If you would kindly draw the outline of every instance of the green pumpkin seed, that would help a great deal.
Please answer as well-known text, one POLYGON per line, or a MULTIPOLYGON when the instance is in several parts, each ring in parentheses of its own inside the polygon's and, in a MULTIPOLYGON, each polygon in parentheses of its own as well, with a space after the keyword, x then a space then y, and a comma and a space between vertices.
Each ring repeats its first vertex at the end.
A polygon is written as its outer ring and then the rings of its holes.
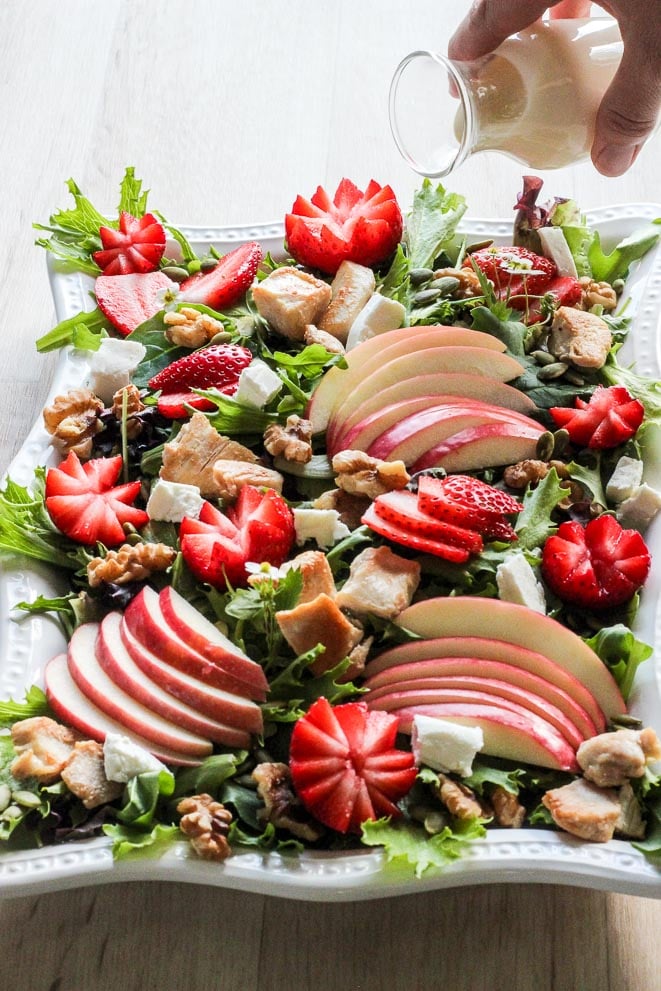
POLYGON ((420 286, 430 281, 433 276, 433 271, 428 268, 416 268, 409 271, 409 279, 412 286, 420 286))
POLYGON ((540 381, 550 381, 555 380, 563 376, 568 371, 568 365, 563 362, 554 362, 541 368, 537 374, 540 381))
POLYGON ((232 336, 229 332, 225 331, 219 331, 210 339, 209 344, 217 344, 226 343, 232 340, 232 336))
POLYGON ((9 821, 20 818, 24 813, 22 809, 16 804, 10 804, 0 815, 0 820, 9 821))
POLYGON ((458 278, 451 276, 444 276, 435 280, 434 284, 434 288, 440 292, 442 296, 446 297, 450 296, 460 288, 461 284, 460 280, 458 278))
POLYGON ((218 263, 218 259, 211 257, 202 260, 200 264, 201 271, 206 272, 211 271, 217 267, 218 263))
POLYGON ((556 457, 562 455, 568 445, 570 437, 568 430, 565 428, 561 428, 553 433, 554 441, 553 453, 556 457))
POLYGON ((428 288, 430 289, 425 289, 418 292, 412 297, 412 303, 416 306, 424 306, 432 303, 439 299, 441 295, 441 290, 438 288, 428 288))
POLYGON ((0 812, 3 812, 9 805, 11 801, 11 790, 7 784, 2 783, 0 786, 0 812))
POLYGON ((548 461, 551 457, 554 451, 554 435, 549 431, 545 431, 538 439, 536 449, 536 457, 542 461, 548 461))
POLYGON ((556 362, 555 357, 547 351, 541 350, 533 350, 531 356, 539 366, 547 366, 556 362))
POLYGON ((466 247, 466 254, 470 254, 476 251, 488 248, 494 244, 493 239, 487 239, 471 244, 466 247))
POLYGON ((613 281, 612 286, 613 290, 619 295, 623 292, 625 285, 625 281, 621 278, 613 281))
POLYGON ((447 826, 448 822, 447 818, 441 811, 434 811, 425 817, 423 824, 426 832, 430 835, 436 835, 442 831, 447 826))
POLYGON ((173 265, 171 266, 165 266, 160 271, 173 281, 180 283, 187 279, 189 275, 188 269, 173 265))
POLYGON ((574 370, 569 368, 565 376, 566 381, 578 387, 581 387, 585 385, 585 381, 584 377, 574 370))
POLYGON ((27 790, 17 790, 12 793, 12 799, 14 803, 25 808, 38 808, 41 804, 41 798, 36 794, 27 790))

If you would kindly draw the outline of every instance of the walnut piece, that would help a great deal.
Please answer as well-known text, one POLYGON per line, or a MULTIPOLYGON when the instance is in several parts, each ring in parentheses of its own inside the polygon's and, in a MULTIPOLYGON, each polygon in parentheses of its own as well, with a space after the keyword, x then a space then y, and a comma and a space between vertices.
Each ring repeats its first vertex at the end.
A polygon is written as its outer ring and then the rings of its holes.
POLYGON ((224 501, 232 502, 236 500, 242 487, 248 485, 273 489, 280 494, 284 483, 284 477, 278 472, 255 463, 249 463, 245 461, 221 458, 214 463, 212 471, 215 491, 218 498, 224 501))
POLYGON ((504 828, 520 828, 523 824, 527 810, 519 801, 517 796, 501 786, 496 786, 489 797, 494 813, 494 819, 497 825, 504 828))
POLYGON ((89 389, 81 388, 72 390, 67 394, 56 396, 52 403, 44 408, 43 417, 45 428, 52 438, 52 445, 64 454, 72 451, 82 458, 91 456, 93 437, 104 428, 99 418, 103 408, 103 402, 89 389))
POLYGON ((362 451, 347 450, 340 452, 333 457, 332 466, 337 475, 336 480, 338 487, 351 494, 367 496, 372 499, 388 491, 403 489, 411 479, 403 461, 394 461, 390 462, 371 457, 362 451))
POLYGON ((257 784, 257 791, 264 804, 264 808, 258 812, 258 818, 263 822, 270 822, 277 828, 282 828, 305 841, 314 842, 320 839, 323 834, 321 827, 310 819, 292 788, 290 771, 287 764, 276 762, 264 762, 257 765, 252 773, 252 778, 257 784))
POLYGON ((233 814, 220 803, 216 801, 207 793, 183 798, 177 805, 177 810, 182 816, 179 825, 180 830, 187 836, 193 849, 200 858, 209 860, 224 861, 232 852, 227 838, 233 814))
POLYGON ((439 774, 439 785, 437 792, 439 799, 452 815, 463 820, 478 818, 485 816, 485 810, 473 791, 461 783, 455 781, 443 774, 439 774))
POLYGON ((596 305, 601 306, 605 312, 613 311, 617 306, 618 298, 616 292, 608 282, 596 281, 588 277, 583 277, 579 279, 582 290, 582 297, 579 307, 582 309, 587 310, 596 305))
POLYGON ((52 783, 59 779, 63 769, 69 759, 79 737, 74 731, 58 723, 49 717, 41 716, 21 720, 13 725, 11 731, 12 742, 18 756, 14 760, 11 766, 11 774, 18 780, 33 777, 43 784, 52 783))
POLYGON ((577 760, 586 779, 601 787, 609 788, 624 785, 629 779, 643 777, 647 761, 661 759, 661 744, 653 728, 648 727, 640 731, 627 729, 603 733, 584 741, 579 747, 577 753, 577 760))
POLYGON ((91 809, 115 800, 122 794, 123 786, 120 782, 109 781, 105 773, 103 745, 94 740, 77 741, 61 775, 62 779, 72 793, 78 797, 86 808, 91 809))
POLYGON ((456 299, 470 298, 483 295, 483 293, 478 276, 472 268, 443 268, 434 271, 434 280, 450 277, 458 280, 460 284, 458 289, 452 295, 456 299))
POLYGON ((126 410, 126 433, 129 440, 133 440, 139 436, 142 431, 142 422, 135 416, 146 408, 140 397, 140 390, 134 385, 130 384, 114 393, 111 411, 117 421, 121 422, 124 415, 124 405, 126 410))
POLYGON ((88 580, 91 587, 97 587, 103 584, 117 584, 122 585, 148 578, 151 574, 164 571, 173 564, 177 551, 163 543, 139 543, 135 545, 124 544, 116 550, 109 550, 104 557, 95 557, 87 565, 88 580))
POLYGON ((178 311, 165 313, 164 320, 166 327, 165 334, 168 340, 176 346, 192 348, 197 348, 206 344, 219 333, 224 331, 223 323, 190 307, 183 306, 178 311))
POLYGON ((312 447, 311 443, 312 429, 311 422, 296 415, 290 415, 287 419, 284 427, 278 424, 272 424, 268 426, 264 434, 264 446, 268 453, 275 457, 279 456, 290 462, 307 463, 312 459, 312 447))

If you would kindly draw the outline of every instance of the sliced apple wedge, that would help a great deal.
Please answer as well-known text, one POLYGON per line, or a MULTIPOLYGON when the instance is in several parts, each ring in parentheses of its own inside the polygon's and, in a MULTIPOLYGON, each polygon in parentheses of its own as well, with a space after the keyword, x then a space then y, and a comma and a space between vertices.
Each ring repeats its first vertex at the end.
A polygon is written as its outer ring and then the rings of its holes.
MULTIPOLYGON (((434 656, 409 662, 405 661, 384 668, 376 674, 370 675, 368 665, 366 671, 367 676, 363 686, 372 693, 388 691, 406 685, 417 683, 422 687, 430 687, 427 682, 439 679, 478 679, 504 683, 532 693, 550 705, 560 710, 573 725, 581 739, 588 739, 600 732, 585 708, 578 703, 573 696, 553 682, 513 663, 474 656, 459 656, 434 656)), ((539 655, 541 666, 548 670, 551 662, 539 655)), ((411 641, 412 644, 432 644, 438 641, 411 641)), ((513 651, 512 645, 502 645, 513 651)))
POLYGON ((531 419, 528 424, 514 421, 498 421, 464 428, 432 447, 412 464, 412 472, 434 467, 443 467, 449 472, 465 472, 481 468, 513 464, 523 460, 536 458, 538 439, 544 431, 542 427, 531 419))
POLYGON ((512 710, 489 705, 462 703, 448 703, 435 705, 422 705, 397 710, 400 731, 410 734, 414 716, 418 714, 446 720, 463 725, 478 727, 482 730, 484 741, 482 753, 522 763, 571 772, 579 771, 574 750, 558 732, 546 722, 531 714, 522 715, 512 710))
POLYGON ((594 697, 608 719, 626 713, 626 707, 616 682, 604 664, 582 639, 553 619, 523 606, 495 599, 466 596, 432 598, 418 602, 402 611, 395 621, 397 625, 422 638, 474 636, 500 640, 538 652, 565 669, 585 686, 594 697))
POLYGON ((121 636, 122 614, 114 612, 106 615, 101 623, 96 644, 96 651, 98 662, 109 677, 124 691, 153 711, 181 727, 217 743, 230 747, 247 747, 250 743, 250 732, 237 728, 244 717, 245 700, 240 699, 235 706, 228 705, 228 710, 234 717, 234 722, 228 725, 203 714, 200 710, 179 700, 160 683, 152 679, 137 665, 125 646, 121 636))
POLYGON ((68 668, 67 654, 62 653, 51 659, 47 664, 44 671, 45 690, 50 707, 58 718, 87 738, 103 743, 108 733, 123 734, 167 764, 182 766, 198 766, 201 762, 201 758, 166 747, 161 746, 130 730, 123 724, 113 719, 88 699, 73 679, 68 668))
POLYGON ((105 672, 96 658, 96 643, 99 627, 98 623, 88 623, 80 626, 74 631, 68 646, 67 659, 70 675, 86 697, 102 711, 132 732, 138 734, 151 741, 153 745, 165 747, 196 757, 203 757, 212 753, 212 745, 208 739, 180 727, 156 713, 119 688, 105 672))

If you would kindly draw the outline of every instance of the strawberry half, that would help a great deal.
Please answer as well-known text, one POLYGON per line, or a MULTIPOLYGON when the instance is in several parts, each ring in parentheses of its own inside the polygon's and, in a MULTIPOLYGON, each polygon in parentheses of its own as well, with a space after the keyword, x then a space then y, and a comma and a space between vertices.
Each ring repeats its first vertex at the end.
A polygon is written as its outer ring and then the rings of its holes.
POLYGON ((550 412, 557 427, 564 427, 569 433, 570 440, 577 445, 594 449, 610 449, 626 442, 634 436, 644 419, 644 405, 638 400, 633 398, 623 386, 598 386, 588 402, 576 398, 574 408, 562 407, 551 408, 550 412))
POLYGON ((414 783, 417 773, 412 753, 394 748, 399 720, 392 714, 375 710, 370 712, 364 702, 349 703, 333 707, 322 696, 312 704, 307 713, 295 723, 291 738, 289 764, 294 788, 308 811, 323 824, 340 833, 358 833, 363 822, 385 816, 399 817, 400 811, 396 803, 408 793, 414 783))
POLYGON ((186 517, 181 522, 179 534, 183 558, 196 578, 219 589, 225 589, 228 583, 233 586, 245 586, 247 578, 246 562, 266 562, 277 567, 285 560, 294 542, 295 534, 293 514, 284 499, 273 490, 260 490, 251 486, 244 486, 234 507, 223 513, 208 502, 204 502, 198 519, 186 517))
POLYGON ((118 229, 101 226, 98 232, 104 249, 93 253, 93 259, 106 276, 153 272, 157 269, 166 247, 166 237, 164 228, 154 215, 148 213, 141 217, 137 218, 122 210, 119 219, 118 229))
POLYGON ((381 186, 372 179, 363 193, 350 179, 342 178, 332 200, 321 185, 309 200, 299 195, 285 218, 286 244, 292 257, 299 263, 329 274, 335 274, 343 260, 347 260, 369 267, 378 265, 388 259, 401 240, 403 229, 403 217, 391 186, 381 186))
POLYGON ((556 534, 547 539, 543 549, 542 562, 542 574, 549 587, 562 601, 593 610, 603 610, 619 606, 629 601, 647 579, 651 562, 650 553, 640 533, 634 530, 625 530, 613 516, 604 514, 589 522, 584 528, 579 522, 566 522, 560 525, 556 534))
POLYGON ((482 537, 507 541, 516 539, 516 534, 506 517, 519 512, 523 509, 523 505, 509 494, 471 476, 461 475, 451 475, 443 479, 423 475, 418 478, 418 507, 433 518, 478 532, 482 537))
POLYGON ((227 395, 231 395, 236 391, 241 371, 249 365, 253 356, 249 349, 238 345, 218 344, 188 354, 173 362, 149 380, 150 389, 161 392, 158 401, 158 412, 169 418, 184 418, 190 413, 186 406, 199 410, 213 410, 213 404, 191 390, 215 388, 227 395))
POLYGON ((75 452, 71 452, 59 466, 49 469, 46 476, 45 505, 54 525, 69 538, 82 544, 93 545, 99 542, 108 547, 118 546, 125 541, 124 524, 130 524, 136 528, 144 527, 149 518, 146 512, 132 505, 141 490, 140 480, 116 486, 123 464, 121 456, 95 459, 82 464, 75 452))
POLYGON ((186 302, 203 304, 217 310, 222 310, 233 306, 240 301, 251 286, 263 257, 263 252, 260 244, 254 241, 250 241, 225 254, 211 271, 204 273, 197 273, 182 282, 180 286, 180 295, 186 302))
POLYGON ((94 290, 98 306, 120 334, 127 336, 141 324, 152 317, 164 307, 164 294, 169 291, 176 292, 179 286, 161 272, 107 276, 98 276, 95 282, 94 290))

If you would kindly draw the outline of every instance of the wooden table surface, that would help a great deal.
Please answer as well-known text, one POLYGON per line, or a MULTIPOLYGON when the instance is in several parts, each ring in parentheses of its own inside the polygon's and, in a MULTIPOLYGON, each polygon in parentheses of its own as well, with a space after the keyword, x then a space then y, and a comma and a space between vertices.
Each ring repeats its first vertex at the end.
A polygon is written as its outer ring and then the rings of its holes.
MULTIPOLYGON (((347 0, 221 3, 216 0, 104 0, 103 4, 76 0, 2 0, 0 7, 0 172, 3 193, 0 209, 0 320, 3 346, 0 355, 0 470, 5 470, 42 407, 57 359, 36 355, 33 341, 53 324, 44 253, 35 247, 30 223, 69 203, 64 181, 72 175, 95 203, 112 210, 124 166, 132 163, 151 191, 151 203, 175 223, 224 224, 281 219, 298 192, 310 195, 319 182, 332 188, 344 174, 363 185, 372 177, 392 184, 406 205, 419 181, 399 157, 389 133, 386 92, 393 69, 404 54, 418 47, 443 47, 469 4, 464 0, 347 0)), ((661 988, 661 902, 563 887, 510 885, 488 886, 352 904, 313 904, 178 884, 137 882, 0 901, 0 985, 13 991, 100 991, 108 988, 357 991, 425 989, 547 991, 656 991, 661 988)), ((576 197, 583 206, 661 200, 658 136, 625 177, 607 181, 587 165, 545 174, 547 193, 576 197)), ((481 155, 468 162, 445 184, 467 195, 473 216, 509 216, 524 168, 499 156, 481 155)))

